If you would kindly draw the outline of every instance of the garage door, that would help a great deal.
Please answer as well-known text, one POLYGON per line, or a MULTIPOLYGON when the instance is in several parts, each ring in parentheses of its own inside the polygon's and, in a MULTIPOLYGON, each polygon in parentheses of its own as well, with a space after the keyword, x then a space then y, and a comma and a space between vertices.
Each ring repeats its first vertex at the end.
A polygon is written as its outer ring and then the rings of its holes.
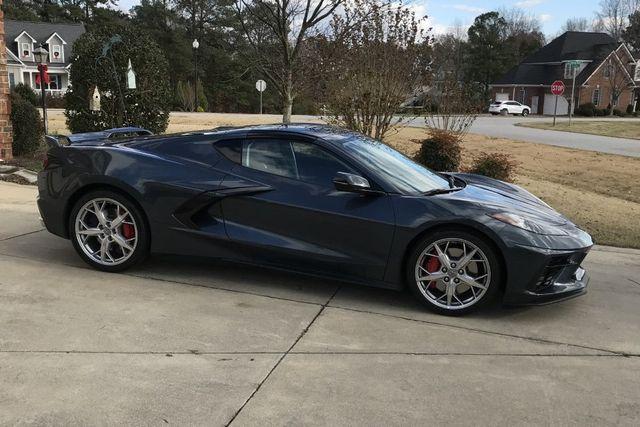
MULTIPOLYGON (((551 94, 545 94, 544 98, 543 115, 553 115, 555 106, 556 96, 551 94)), ((558 96, 558 100, 557 115, 568 115, 569 107, 568 101, 562 96, 558 96)))

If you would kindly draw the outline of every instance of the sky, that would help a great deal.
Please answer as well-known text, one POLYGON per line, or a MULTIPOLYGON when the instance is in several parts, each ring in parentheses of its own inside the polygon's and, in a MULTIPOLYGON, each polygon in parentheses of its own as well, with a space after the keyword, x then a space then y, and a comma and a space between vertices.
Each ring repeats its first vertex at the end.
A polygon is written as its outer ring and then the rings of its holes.
MULTIPOLYGON (((537 16, 542 24, 545 35, 552 37, 558 34, 563 23, 569 18, 584 17, 592 20, 595 11, 599 8, 599 0, 562 0, 558 1, 548 0, 461 0, 437 1, 433 0, 404 0, 419 16, 427 15, 429 19, 429 25, 437 35, 446 32, 457 22, 461 23, 464 27, 468 27, 476 16, 484 12, 504 7, 509 8, 518 7, 533 15, 537 16)), ((120 9, 127 11, 134 5, 138 4, 140 0, 117 0, 120 9)))

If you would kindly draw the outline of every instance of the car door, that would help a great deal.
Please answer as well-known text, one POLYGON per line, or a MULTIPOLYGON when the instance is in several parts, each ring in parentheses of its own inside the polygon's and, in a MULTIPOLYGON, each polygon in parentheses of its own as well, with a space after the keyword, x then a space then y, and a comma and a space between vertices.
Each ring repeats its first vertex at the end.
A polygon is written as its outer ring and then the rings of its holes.
POLYGON ((221 200, 226 230, 230 239, 241 246, 245 255, 259 262, 264 262, 337 276, 379 280, 383 278, 395 226, 394 213, 390 197, 385 194, 367 195, 336 190, 332 180, 338 172, 361 173, 333 152, 306 138, 274 136, 257 136, 226 144, 235 144, 236 148, 222 147, 222 152, 233 152, 232 158, 237 164, 225 180, 226 192, 237 193, 221 200), (245 194, 241 188, 251 189, 245 194))
POLYGON ((515 101, 510 101, 509 104, 509 113, 512 114, 521 114, 523 109, 523 106, 519 103, 515 101))

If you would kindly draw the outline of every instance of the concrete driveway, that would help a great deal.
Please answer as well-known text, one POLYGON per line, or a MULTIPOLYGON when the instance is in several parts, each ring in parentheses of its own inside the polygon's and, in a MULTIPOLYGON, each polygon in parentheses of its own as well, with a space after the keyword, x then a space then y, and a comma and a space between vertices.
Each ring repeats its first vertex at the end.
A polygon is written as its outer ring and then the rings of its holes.
MULTIPOLYGON (((469 131, 472 133, 494 137, 579 149, 635 157, 640 157, 640 140, 599 136, 586 134, 530 128, 515 125, 519 123, 540 121, 551 122, 553 117, 532 117, 496 116, 484 115, 477 118, 469 131)), ((573 118, 574 122, 583 120, 590 121, 635 121, 639 119, 609 118, 597 117, 599 118, 573 118)), ((424 127, 424 119, 419 118, 411 121, 411 126, 424 127)), ((569 121, 567 117, 560 117, 557 122, 569 121)))
POLYGON ((640 421, 640 280, 640 252, 596 247, 586 260, 593 279, 587 296, 560 304, 531 308, 494 308, 469 317, 451 318, 429 314, 404 294, 211 261, 157 256, 127 274, 106 274, 89 269, 77 258, 69 242, 42 231, 37 221, 35 189, 0 182, 0 424, 281 425, 321 424, 326 425, 567 425, 638 425, 640 421))

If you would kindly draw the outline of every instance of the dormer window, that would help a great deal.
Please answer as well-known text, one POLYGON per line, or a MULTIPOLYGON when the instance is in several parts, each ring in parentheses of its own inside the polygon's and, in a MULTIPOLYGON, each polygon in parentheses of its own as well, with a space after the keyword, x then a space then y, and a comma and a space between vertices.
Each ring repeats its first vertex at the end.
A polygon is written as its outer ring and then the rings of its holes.
POLYGON ((603 72, 603 76, 606 78, 610 78, 612 69, 611 71, 612 66, 610 62, 606 63, 603 72))
POLYGON ((20 52, 20 57, 23 59, 27 59, 31 57, 31 53, 32 49, 31 43, 21 43, 20 52))
POLYGON ((51 62, 63 62, 62 46, 58 44, 55 44, 51 46, 51 62))

